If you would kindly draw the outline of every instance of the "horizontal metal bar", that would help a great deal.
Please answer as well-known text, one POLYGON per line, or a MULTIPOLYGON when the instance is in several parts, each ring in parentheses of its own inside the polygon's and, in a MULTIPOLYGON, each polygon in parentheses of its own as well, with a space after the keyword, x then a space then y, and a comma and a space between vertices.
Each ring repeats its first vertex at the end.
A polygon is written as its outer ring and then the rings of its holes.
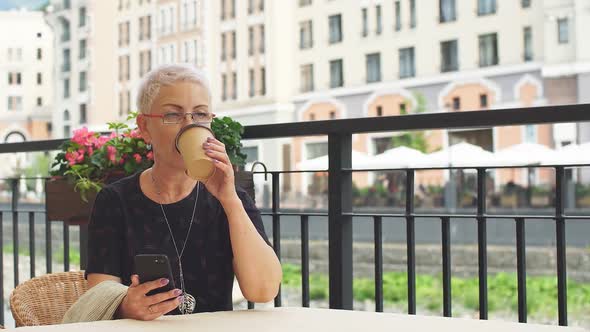
POLYGON ((243 138, 248 139, 311 136, 348 133, 347 134, 395 131, 475 128, 520 125, 590 121, 590 104, 571 105, 502 109, 496 110, 414 114, 398 116, 388 116, 376 118, 372 117, 321 121, 308 121, 297 123, 285 123, 249 126, 245 127, 243 138))
MULTIPOLYGON (((567 105, 504 109, 489 111, 476 111, 414 114, 398 116, 391 116, 343 119, 339 120, 313 121, 246 126, 244 130, 243 139, 251 139, 312 136, 348 133, 346 134, 397 131, 446 129, 474 128, 555 123, 582 122, 590 121, 590 104, 567 105)), ((0 153, 32 152, 58 150, 67 139, 49 140, 0 144, 0 153)))

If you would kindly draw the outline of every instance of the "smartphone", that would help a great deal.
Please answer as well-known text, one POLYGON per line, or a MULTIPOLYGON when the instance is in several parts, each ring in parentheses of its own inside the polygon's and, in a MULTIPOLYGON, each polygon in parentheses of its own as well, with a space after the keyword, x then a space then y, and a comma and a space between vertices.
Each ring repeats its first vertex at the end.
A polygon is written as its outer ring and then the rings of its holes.
POLYGON ((135 256, 134 260, 135 264, 135 272, 139 277, 140 283, 143 283, 160 279, 165 278, 169 280, 168 284, 151 291, 146 294, 148 296, 171 290, 175 288, 174 278, 172 272, 169 260, 167 255, 159 254, 140 254, 135 256))

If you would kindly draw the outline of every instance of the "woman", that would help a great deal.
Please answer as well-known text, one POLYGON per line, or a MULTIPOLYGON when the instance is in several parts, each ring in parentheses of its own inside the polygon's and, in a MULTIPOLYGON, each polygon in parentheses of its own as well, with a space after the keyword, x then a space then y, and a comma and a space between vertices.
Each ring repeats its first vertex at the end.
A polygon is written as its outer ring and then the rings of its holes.
POLYGON ((115 317, 145 320, 152 320, 166 314, 179 314, 179 306, 183 313, 232 310, 232 292, 234 273, 245 299, 254 302, 268 302, 276 296, 282 276, 281 265, 266 236, 259 212, 245 191, 235 186, 233 169, 223 144, 214 138, 202 146, 214 161, 215 173, 205 183, 198 183, 186 175, 182 158, 175 148, 175 137, 181 128, 193 122, 210 123, 212 117, 209 85, 203 74, 191 67, 180 65, 164 65, 148 73, 141 84, 137 99, 140 113, 136 120, 144 141, 152 146, 155 161, 151 168, 106 186, 97 194, 89 227, 89 256, 86 276, 90 288, 108 279, 130 286, 118 309, 115 317), (148 292, 168 283, 165 279, 140 283, 132 265, 136 254, 165 254, 169 258, 177 289, 163 293, 147 296, 148 292), (191 308, 191 303, 185 301, 191 296, 196 300, 196 308, 191 308))

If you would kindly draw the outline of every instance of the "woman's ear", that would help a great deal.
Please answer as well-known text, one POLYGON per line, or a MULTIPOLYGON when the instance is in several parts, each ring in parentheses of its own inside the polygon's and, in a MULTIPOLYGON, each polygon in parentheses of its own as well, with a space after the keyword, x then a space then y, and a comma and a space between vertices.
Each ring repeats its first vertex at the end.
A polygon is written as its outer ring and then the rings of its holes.
POLYGON ((147 118, 145 117, 140 113, 137 117, 136 119, 136 123, 140 132, 142 137, 146 143, 151 144, 151 136, 147 128, 147 118))

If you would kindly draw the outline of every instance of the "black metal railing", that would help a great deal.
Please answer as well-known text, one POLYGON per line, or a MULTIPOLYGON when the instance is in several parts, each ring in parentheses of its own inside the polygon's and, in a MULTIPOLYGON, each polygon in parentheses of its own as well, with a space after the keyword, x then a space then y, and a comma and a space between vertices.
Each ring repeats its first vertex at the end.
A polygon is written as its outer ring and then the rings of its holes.
MULTIPOLYGON (((327 170, 320 170, 328 173, 328 211, 324 213, 318 212, 285 212, 280 207, 281 195, 280 174, 313 172, 317 171, 271 171, 272 179, 272 203, 271 210, 262 214, 272 218, 273 247, 279 257, 281 253, 281 239, 280 235, 281 217, 290 216, 299 217, 301 233, 302 306, 310 306, 309 267, 309 217, 328 217, 329 267, 329 308, 353 309, 352 225, 354 217, 369 217, 373 219, 375 263, 375 311, 383 312, 383 248, 382 228, 384 219, 402 219, 406 225, 408 314, 416 314, 416 237, 415 224, 416 218, 435 218, 441 221, 443 285, 443 315, 452 317, 451 284, 451 242, 450 219, 475 219, 477 223, 479 293, 479 319, 488 319, 487 266, 487 243, 486 220, 491 217, 486 208, 486 170, 511 167, 484 165, 476 167, 452 167, 397 169, 406 173, 406 195, 404 213, 354 213, 352 206, 352 172, 378 171, 371 169, 356 170, 351 168, 352 134, 418 130, 474 128, 590 121, 590 104, 449 113, 435 113, 373 118, 351 119, 247 126, 244 135, 244 139, 265 139, 310 136, 328 136, 329 166, 327 170), (446 213, 424 214, 415 212, 414 183, 416 172, 429 169, 451 170, 468 169, 477 169, 477 208, 475 213, 446 213)), ((588 220, 590 216, 566 215, 564 207, 565 165, 548 165, 556 171, 555 212, 550 215, 493 215, 493 218, 515 220, 518 291, 518 314, 520 322, 527 322, 526 283, 526 261, 525 228, 527 220, 548 219, 555 221, 556 234, 559 325, 567 325, 566 242, 565 234, 566 220, 588 220)), ((0 144, 0 153, 45 151, 57 149, 63 140, 0 144)), ((13 242, 18 248, 18 213, 28 213, 34 220, 34 211, 17 210, 18 197, 13 194, 12 209, 0 213, 0 222, 6 213, 13 213, 13 242)), ((50 221, 46 219, 46 246, 47 272, 51 272, 51 232, 50 221)), ((64 270, 69 269, 69 226, 64 223, 64 270)), ((15 250, 15 286, 18 282, 18 250, 15 250)), ((31 253, 31 269, 34 276, 34 238, 31 253)), ((275 298, 275 306, 281 306, 281 293, 275 298)), ((80 238, 86 237, 85 230, 80 229, 80 238)), ((30 236, 34 236, 34 230, 29 229, 30 236)), ((247 308, 253 308, 255 304, 249 303, 247 308)), ((12 189, 18 192, 16 183, 12 189)))

